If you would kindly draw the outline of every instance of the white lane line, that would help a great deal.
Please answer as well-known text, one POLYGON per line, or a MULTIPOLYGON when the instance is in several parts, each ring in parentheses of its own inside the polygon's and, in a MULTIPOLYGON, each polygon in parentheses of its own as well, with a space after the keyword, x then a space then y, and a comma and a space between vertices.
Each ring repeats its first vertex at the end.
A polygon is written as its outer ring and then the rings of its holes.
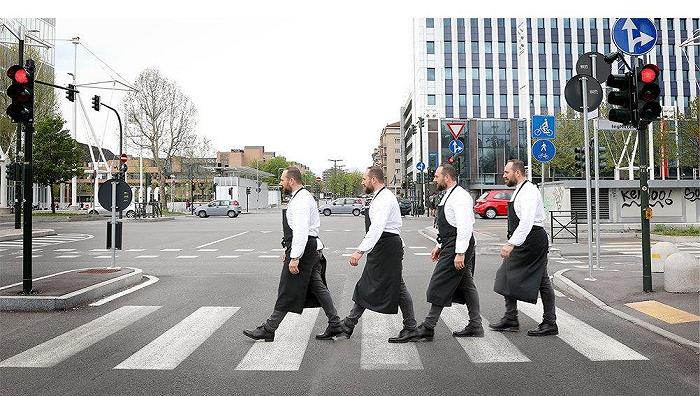
POLYGON ((258 258, 280 258, 280 256, 278 255, 259 255, 258 258))
MULTIPOLYGON (((99 255, 94 257, 94 258, 101 259, 111 258, 113 256, 109 255, 99 255)), ((121 257, 119 255, 115 255, 115 258, 121 257)), ((146 257, 145 255, 144 257, 146 257)), ((156 257, 155 255, 154 257, 156 257)), ((139 258, 138 256, 137 258, 139 258)))
POLYGON ((558 259, 559 263, 566 264, 581 264, 582 262, 583 261, 575 260, 559 260, 558 259))
POLYGON ((259 231, 262 233, 266 233, 264 234, 269 233, 270 233, 273 231, 259 231))
POLYGON ((247 231, 246 231, 227 237, 208 243, 195 247, 195 249, 199 249, 213 244, 239 236, 247 233, 247 231))
POLYGON ((165 248, 167 249, 162 249, 159 251, 166 252, 178 252, 183 250, 180 248, 165 248))
POLYGON ((113 368, 116 369, 167 370, 173 370, 190 355, 230 318, 234 314, 238 311, 240 307, 201 307, 134 354, 113 368))
POLYGON ((160 308, 160 306, 124 306, 85 324, 1 362, 0 367, 51 367, 82 351, 160 308))
MULTIPOLYGON (((466 337, 462 337, 456 338, 459 343, 467 354, 472 362, 477 363, 516 362, 528 362, 530 361, 503 333, 486 330, 484 338, 466 337)), ((447 307, 442 311, 441 318, 451 331, 458 331, 463 329, 468 324, 469 320, 468 311, 466 306, 460 304, 447 307)), ((488 328, 488 322, 483 318, 483 327, 488 328)))
POLYGON ((245 249, 241 248, 243 249, 235 249, 236 252, 251 252, 255 250, 256 249, 245 249))
POLYGON ((217 249, 199 249, 196 251, 203 252, 214 252, 219 250, 217 249))
POLYGON ((407 248, 411 249, 428 249, 428 247, 418 246, 411 246, 407 248))
POLYGON ((421 256, 429 256, 432 254, 429 252, 415 252, 412 254, 416 255, 421 256))
POLYGON ((566 297, 566 295, 558 290, 556 289, 554 289, 554 292, 555 296, 560 297, 566 297))
POLYGON ((193 255, 182 255, 175 257, 178 259, 189 259, 196 258, 199 256, 193 255))
POLYGON ((80 256, 78 255, 63 255, 59 256, 56 256, 56 258, 76 258, 80 256))
POLYGON ((353 231, 349 229, 345 229, 344 232, 351 232, 353 231))
POLYGON ((283 248, 277 248, 275 249, 271 249, 271 251, 282 252, 286 250, 283 248))
POLYGON ((55 252, 71 252, 77 250, 75 249, 54 249, 55 252))
POLYGON ((147 258, 156 258, 160 256, 158 255, 140 255, 135 257, 136 259, 147 258))
POLYGON ((255 342, 246 355, 237 365, 236 370, 280 371, 298 371, 303 358, 320 309, 316 308, 307 309, 300 315, 289 312, 276 331, 274 342, 255 342))
POLYGON ((100 306, 106 303, 114 300, 120 297, 131 293, 135 291, 155 283, 158 282, 159 278, 149 275, 144 275, 149 280, 145 282, 125 290, 92 303, 88 306, 100 306))
MULTIPOLYGON (((627 346, 560 309, 556 307, 557 323, 559 331, 558 337, 592 361, 631 360, 649 360, 645 357, 627 346)), ((518 308, 528 316, 539 322, 542 317, 543 309, 541 300, 538 300, 536 305, 524 303, 519 304, 518 308)))
POLYGON ((92 249, 89 251, 96 252, 106 252, 110 250, 108 249, 92 249))
POLYGON ((5 251, 8 249, 0 249, 0 251, 5 251))
POLYGON ((141 252, 147 250, 145 249, 128 249, 125 251, 132 252, 141 252))
POLYGON ((42 257, 42 255, 32 255, 32 258, 35 258, 42 257))
POLYGON ((326 232, 332 232, 335 230, 329 229, 326 229, 322 231, 326 232))
POLYGON ((235 255, 223 255, 221 256, 217 256, 217 258, 225 259, 232 258, 238 258, 241 256, 235 255))
POLYGON ((415 343, 396 344, 387 342, 388 338, 396 336, 403 327, 400 314, 386 315, 366 310, 362 318, 361 368, 365 370, 422 370, 423 368, 415 343))

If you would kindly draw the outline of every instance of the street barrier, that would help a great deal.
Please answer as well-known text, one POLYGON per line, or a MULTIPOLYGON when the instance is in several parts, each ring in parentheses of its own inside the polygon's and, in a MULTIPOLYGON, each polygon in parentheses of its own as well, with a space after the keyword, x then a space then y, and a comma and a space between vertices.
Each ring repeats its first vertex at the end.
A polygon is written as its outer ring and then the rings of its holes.
POLYGON ((550 228, 551 242, 554 242, 555 238, 562 239, 575 239, 576 243, 578 243, 578 211, 550 211, 550 228), (565 231, 564 236, 560 236, 558 235, 565 231))
POLYGON ((667 242, 657 242, 651 249, 651 271, 655 273, 660 273, 664 272, 664 264, 666 259, 671 255, 680 251, 673 243, 667 242))
POLYGON ((700 291, 700 261, 687 252, 679 252, 671 255, 666 259, 664 267, 664 287, 667 292, 682 293, 694 293, 700 291))

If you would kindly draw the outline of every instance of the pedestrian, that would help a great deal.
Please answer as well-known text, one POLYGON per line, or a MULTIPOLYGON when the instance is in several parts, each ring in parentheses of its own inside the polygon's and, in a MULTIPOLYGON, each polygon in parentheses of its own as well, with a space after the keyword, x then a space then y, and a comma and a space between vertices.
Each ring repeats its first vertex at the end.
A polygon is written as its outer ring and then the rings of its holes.
POLYGON ((544 221, 544 211, 543 202, 538 188, 526 179, 524 164, 519 160, 510 160, 505 167, 503 175, 506 185, 516 189, 508 205, 508 224, 507 233, 508 241, 501 249, 502 263, 496 274, 494 291, 505 296, 505 315, 498 323, 489 325, 495 331, 519 331, 517 300, 536 304, 538 291, 541 296, 544 310, 542 323, 535 329, 529 330, 527 334, 533 336, 558 335, 558 328, 556 323, 555 296, 547 271, 548 237, 543 227, 544 221))
POLYGON ((342 327, 325 280, 325 260, 319 250, 324 246, 318 238, 320 220, 317 205, 311 193, 302 186, 301 173, 297 167, 289 167, 281 174, 280 185, 284 193, 292 195, 287 208, 282 213, 283 239, 281 244, 285 249, 283 265, 278 288, 278 296, 272 313, 265 323, 253 330, 243 330, 245 335, 256 340, 263 339, 267 342, 273 341, 275 332, 288 312, 301 314, 304 308, 315 307, 322 307, 328 319, 328 327, 323 333, 315 336, 320 340, 328 340, 343 333, 342 327))
POLYGON ((366 263, 362 274, 354 289, 353 297, 354 305, 349 314, 341 323, 347 338, 349 338, 365 309, 386 314, 396 314, 400 305, 403 318, 403 328, 398 335, 388 339, 392 343, 407 343, 417 334, 416 324, 411 296, 402 278, 403 243, 399 233, 402 223, 398 202, 394 194, 385 187, 385 177, 380 167, 369 167, 363 176, 362 183, 366 193, 374 195, 369 208, 365 213, 365 223, 366 235, 355 252, 350 256, 349 264, 356 267, 363 255, 367 254, 366 263))
POLYGON ((454 337, 483 337, 484 333, 480 313, 478 292, 473 279, 475 260, 475 240, 473 235, 474 217, 472 197, 465 189, 457 185, 457 171, 451 164, 445 164, 438 167, 434 175, 434 181, 438 190, 443 192, 442 198, 437 207, 438 244, 432 249, 431 256, 433 262, 437 261, 427 289, 427 301, 432 304, 429 313, 418 329, 418 334, 413 340, 418 341, 433 341, 434 329, 444 307, 450 307, 452 303, 467 304, 469 321, 463 330, 452 332, 454 337))

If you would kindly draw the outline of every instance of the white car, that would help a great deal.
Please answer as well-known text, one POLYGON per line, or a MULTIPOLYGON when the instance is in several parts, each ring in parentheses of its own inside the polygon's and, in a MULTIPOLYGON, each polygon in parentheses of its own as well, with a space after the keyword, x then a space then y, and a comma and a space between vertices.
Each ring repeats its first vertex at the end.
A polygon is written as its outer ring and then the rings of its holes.
MULTIPOLYGON (((88 214, 96 214, 106 216, 111 216, 111 209, 107 209, 102 207, 98 202, 97 205, 93 208, 88 209, 88 214)), ((133 200, 127 208, 123 210, 123 214, 128 218, 132 218, 135 216, 136 210, 135 202, 133 200)), ((118 216, 118 211, 117 214, 118 216)))

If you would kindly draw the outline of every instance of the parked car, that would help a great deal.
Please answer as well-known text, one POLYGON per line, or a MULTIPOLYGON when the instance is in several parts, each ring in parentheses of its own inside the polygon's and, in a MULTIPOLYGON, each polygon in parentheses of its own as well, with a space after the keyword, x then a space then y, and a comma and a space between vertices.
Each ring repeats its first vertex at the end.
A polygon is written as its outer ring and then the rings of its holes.
MULTIPOLYGON (((88 214, 96 214, 106 216, 111 216, 111 209, 103 208, 98 202, 97 205, 88 209, 88 214)), ((136 202, 132 201, 127 208, 122 211, 123 215, 129 218, 134 218, 136 211, 135 203, 136 202)))
POLYGON ((201 218, 212 216, 222 216, 226 215, 231 218, 237 217, 242 211, 238 201, 236 200, 214 200, 207 204, 198 206, 194 209, 194 213, 201 218))
POLYGON ((399 203, 400 211, 402 216, 409 215, 411 212, 412 207, 412 203, 410 200, 401 198, 397 198, 399 203))
POLYGON ((479 215, 483 218, 493 219, 499 216, 506 216, 508 209, 508 202, 510 201, 513 190, 493 190, 491 191, 485 192, 476 200, 474 208, 474 213, 479 215))
POLYGON ((348 197, 344 198, 338 198, 329 203, 320 206, 318 211, 326 216, 330 216, 332 214, 352 214, 355 216, 359 216, 362 212, 364 201, 359 198, 355 198, 348 197))

